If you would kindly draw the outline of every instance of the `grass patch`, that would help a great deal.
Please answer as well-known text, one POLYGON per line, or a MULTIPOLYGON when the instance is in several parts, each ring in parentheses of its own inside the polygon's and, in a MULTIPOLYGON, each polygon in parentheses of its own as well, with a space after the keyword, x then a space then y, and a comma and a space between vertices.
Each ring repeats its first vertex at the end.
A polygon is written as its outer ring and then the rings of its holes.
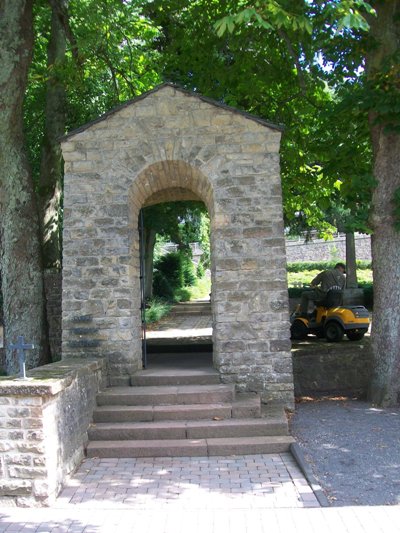
POLYGON ((196 280, 195 284, 191 287, 187 287, 187 289, 190 293, 190 300, 193 300, 208 297, 211 291, 211 279, 207 277, 203 277, 196 280))
POLYGON ((171 304, 162 299, 158 298, 154 298, 148 302, 145 312, 146 320, 148 324, 152 323, 157 322, 166 315, 168 314, 171 308, 171 304))
POLYGON ((157 322, 169 313, 173 304, 180 302, 184 302, 201 298, 208 297, 211 290, 211 279, 204 277, 200 279, 197 279, 194 285, 189 287, 183 287, 175 290, 171 301, 166 300, 165 298, 155 297, 148 302, 146 306, 146 322, 149 324, 157 322))

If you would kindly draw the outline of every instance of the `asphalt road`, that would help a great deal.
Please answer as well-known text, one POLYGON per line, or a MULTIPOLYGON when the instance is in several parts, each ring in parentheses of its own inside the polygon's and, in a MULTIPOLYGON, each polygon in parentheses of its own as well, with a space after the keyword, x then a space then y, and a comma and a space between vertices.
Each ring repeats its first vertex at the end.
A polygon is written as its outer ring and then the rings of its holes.
POLYGON ((374 408, 370 403, 348 399, 336 400, 309 401, 298 403, 291 424, 292 434, 296 439, 332 506, 357 505, 400 505, 400 408, 384 409, 374 408))

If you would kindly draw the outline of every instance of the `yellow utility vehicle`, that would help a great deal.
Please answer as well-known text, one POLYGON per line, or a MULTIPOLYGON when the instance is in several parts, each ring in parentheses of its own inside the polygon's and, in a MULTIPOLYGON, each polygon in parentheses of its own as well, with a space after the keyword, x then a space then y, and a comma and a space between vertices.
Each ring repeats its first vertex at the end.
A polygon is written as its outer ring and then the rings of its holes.
POLYGON ((310 334, 316 335, 319 338, 325 338, 329 342, 341 342, 345 333, 350 341, 354 341, 361 340, 369 328, 369 314, 367 309, 363 306, 342 306, 342 290, 334 288, 329 290, 324 300, 316 303, 316 309, 310 314, 306 316, 302 315, 296 310, 291 316, 291 338, 294 340, 304 340, 310 334))

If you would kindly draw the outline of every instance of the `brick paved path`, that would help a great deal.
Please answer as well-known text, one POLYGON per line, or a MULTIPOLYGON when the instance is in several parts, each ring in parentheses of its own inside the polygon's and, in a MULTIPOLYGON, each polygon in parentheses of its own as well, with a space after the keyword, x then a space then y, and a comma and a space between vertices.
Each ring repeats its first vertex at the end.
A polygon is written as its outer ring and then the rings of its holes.
POLYGON ((173 510, 144 511, 123 509, 115 510, 100 509, 95 511, 84 509, 71 511, 71 509, 18 509, 0 510, 0 532, 50 533, 400 533, 400 508, 383 506, 381 507, 350 507, 317 509, 313 508, 304 509, 244 509, 183 511, 173 510))
POLYGON ((190 303, 184 304, 178 304, 173 307, 168 315, 156 323, 148 325, 147 338, 150 343, 157 343, 157 341, 177 341, 181 342, 185 340, 192 339, 198 342, 206 341, 211 342, 212 336, 212 324, 211 309, 208 308, 209 302, 198 300, 191 303, 200 307, 198 312, 181 312, 179 307, 190 306, 190 303), (202 305, 205 309, 200 309, 202 305))
POLYGON ((290 454, 276 454, 272 455, 250 455, 238 457, 204 457, 113 459, 88 459, 84 461, 78 471, 68 482, 57 501, 56 507, 122 508, 156 510, 173 508, 181 510, 279 508, 314 507, 319 506, 317 499, 290 454))
POLYGON ((317 503, 289 454, 276 455, 217 458, 86 460, 69 482, 54 507, 44 509, 0 509, 0 532, 53 533, 322 533, 400 533, 400 506, 323 508, 313 507, 317 503))

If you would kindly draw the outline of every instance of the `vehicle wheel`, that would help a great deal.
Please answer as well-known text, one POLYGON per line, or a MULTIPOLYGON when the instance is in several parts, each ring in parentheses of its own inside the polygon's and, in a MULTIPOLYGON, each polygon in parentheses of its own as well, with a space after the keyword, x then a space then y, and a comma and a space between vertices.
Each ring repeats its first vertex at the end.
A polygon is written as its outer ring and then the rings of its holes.
POLYGON ((360 340, 364 337, 365 333, 365 331, 354 330, 350 330, 345 333, 350 341, 356 341, 360 340))
POLYGON ((308 333, 308 329, 307 327, 302 320, 300 320, 296 319, 291 326, 291 339, 296 340, 303 340, 307 337, 308 333))
POLYGON ((344 331, 342 327, 339 323, 330 321, 324 328, 326 340, 329 342, 339 342, 343 339, 344 331))

